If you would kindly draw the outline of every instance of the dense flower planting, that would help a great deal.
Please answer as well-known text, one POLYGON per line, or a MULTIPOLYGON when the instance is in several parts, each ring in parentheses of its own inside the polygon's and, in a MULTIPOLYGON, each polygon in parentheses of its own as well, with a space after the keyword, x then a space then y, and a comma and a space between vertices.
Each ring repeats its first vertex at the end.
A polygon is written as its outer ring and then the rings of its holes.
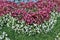
POLYGON ((10 12, 14 10, 17 6, 17 4, 13 2, 4 1, 0 1, 0 14, 1 16, 10 12))
MULTIPOLYGON (((18 34, 22 33, 23 34, 30 35, 28 36, 33 35, 40 33, 38 34, 43 33, 47 33, 52 30, 50 29, 53 29, 55 24, 56 24, 57 20, 57 17, 60 16, 57 11, 55 14, 55 12, 51 12, 51 15, 49 16, 51 16, 49 20, 44 22, 45 23, 43 23, 39 25, 36 24, 28 25, 25 24, 25 21, 19 21, 15 18, 11 17, 10 14, 5 15, 1 17, 0 18, 0 30, 3 30, 1 29, 5 30, 3 28, 7 28, 5 27, 9 28, 13 29, 15 33, 16 31, 18 34)), ((6 29, 8 32, 9 29, 8 30, 6 29)))
POLYGON ((45 1, 43 0, 39 0, 41 1, 33 2, 28 2, 26 3, 22 2, 19 4, 13 3, 15 2, 3 1, 5 2, 1 1, 0 2, 0 6, 1 4, 0 9, 1 9, 0 12, 1 14, 0 15, 3 15, 9 12, 11 12, 11 15, 16 18, 20 20, 24 20, 27 24, 34 24, 32 23, 40 24, 47 20, 49 20, 50 16, 50 14, 53 9, 56 5, 55 2, 46 0, 45 1))
POLYGON ((0 17, 1 21, 0 19, 1 25, 0 26, 4 26, 10 27, 19 33, 21 31, 30 35, 33 34, 42 32, 46 32, 45 33, 52 29, 56 21, 58 13, 60 9, 59 10, 59 6, 60 8, 59 3, 60 5, 59 1, 53 0, 39 0, 36 2, 28 2, 26 3, 22 2, 18 4, 14 2, 6 1, 0 1, 0 17), (57 4, 57 2, 58 2, 58 3, 57 4), (4 24, 5 25, 3 25, 3 24, 4 24))
POLYGON ((60 12, 60 0, 55 0, 53 1, 57 4, 56 11, 60 12))

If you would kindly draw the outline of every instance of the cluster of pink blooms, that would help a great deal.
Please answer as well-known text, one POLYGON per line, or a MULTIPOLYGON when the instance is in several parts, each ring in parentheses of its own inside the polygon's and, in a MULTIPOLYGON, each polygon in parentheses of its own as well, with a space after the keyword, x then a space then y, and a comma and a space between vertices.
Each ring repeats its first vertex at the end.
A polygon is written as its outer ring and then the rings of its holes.
POLYGON ((46 0, 40 0, 36 2, 28 2, 26 3, 22 2, 19 4, 17 4, 13 2, 4 1, 6 2, 0 1, 0 16, 8 13, 11 12, 11 16, 16 18, 20 20, 24 20, 27 24, 34 24, 32 23, 40 24, 44 22, 45 21, 49 20, 51 11, 53 10, 54 7, 55 9, 56 3, 55 2, 46 0))
POLYGON ((16 8, 18 8, 17 4, 13 2, 5 1, 0 1, 0 16, 1 16, 8 13, 12 11, 16 8))
POLYGON ((53 1, 57 4, 56 11, 60 12, 60 0, 55 0, 53 1))
MULTIPOLYGON (((43 23, 45 21, 49 20, 50 16, 50 12, 52 11, 53 7, 55 7, 55 3, 53 3, 53 1, 44 0, 46 1, 42 0, 40 1, 34 2, 30 2, 26 3, 22 2, 18 5, 20 9, 20 11, 19 11, 22 16, 21 20, 22 19, 23 20, 28 24, 36 23, 39 24, 43 23), (22 11, 21 12, 21 10, 22 10, 22 11)), ((16 10, 15 14, 17 12, 16 10)), ((19 13, 18 14, 19 16, 19 13)))

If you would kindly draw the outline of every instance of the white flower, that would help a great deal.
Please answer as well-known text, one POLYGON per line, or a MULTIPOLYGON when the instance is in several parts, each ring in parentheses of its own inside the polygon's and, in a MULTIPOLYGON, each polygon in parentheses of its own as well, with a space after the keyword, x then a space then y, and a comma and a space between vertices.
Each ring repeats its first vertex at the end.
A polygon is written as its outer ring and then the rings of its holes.
POLYGON ((6 33, 5 36, 8 36, 6 33))
POLYGON ((9 24, 10 23, 7 23, 7 27, 10 27, 9 24))
POLYGON ((2 40, 3 39, 2 35, 0 35, 0 39, 2 40))
POLYGON ((12 26, 12 29, 16 28, 14 27, 16 26, 12 26))
POLYGON ((5 40, 11 40, 7 37, 5 37, 5 40))
POLYGON ((29 27, 26 26, 23 28, 27 29, 29 27))
POLYGON ((17 27, 19 27, 19 24, 16 24, 17 27))
POLYGON ((22 25, 19 27, 23 27, 23 23, 22 25))
POLYGON ((7 32, 3 32, 3 35, 7 34, 5 33, 7 32))
POLYGON ((39 33, 40 33, 40 31, 36 31, 39 33))
POLYGON ((56 37, 58 38, 60 36, 57 35, 56 37))
POLYGON ((37 26, 37 24, 34 24, 34 26, 37 26))

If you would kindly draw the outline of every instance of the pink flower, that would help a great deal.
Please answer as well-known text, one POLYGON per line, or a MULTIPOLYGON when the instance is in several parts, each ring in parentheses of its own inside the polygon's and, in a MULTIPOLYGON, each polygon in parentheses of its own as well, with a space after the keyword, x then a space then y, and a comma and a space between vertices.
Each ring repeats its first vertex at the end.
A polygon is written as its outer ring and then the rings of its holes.
MULTIPOLYGON (((48 0, 40 0, 36 2, 30 2, 26 3, 22 2, 19 4, 13 3, 15 2, 4 1, 0 1, 0 13, 3 13, 1 14, 0 15, 4 15, 10 12, 11 12, 11 16, 20 20, 24 20, 27 24, 34 24, 32 23, 40 24, 44 22, 45 21, 49 20, 51 11, 55 8, 57 4, 55 4, 57 3, 51 0, 50 1, 48 0)), ((58 9, 59 7, 60 7, 59 5, 58 9)), ((57 8, 56 9, 57 11, 57 8)), ((60 9, 59 9, 59 10, 60 10, 60 9)))

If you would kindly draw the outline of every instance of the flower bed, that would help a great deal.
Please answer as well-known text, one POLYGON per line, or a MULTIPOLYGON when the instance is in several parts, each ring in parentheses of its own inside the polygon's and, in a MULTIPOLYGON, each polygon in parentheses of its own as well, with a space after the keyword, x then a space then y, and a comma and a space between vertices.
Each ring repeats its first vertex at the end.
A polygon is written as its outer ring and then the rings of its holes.
POLYGON ((1 26, 0 24, 1 27, 5 26, 10 27, 17 32, 20 33, 20 32, 25 33, 29 35, 31 35, 43 32, 44 33, 46 33, 50 31, 54 26, 57 20, 58 15, 59 17, 59 13, 60 11, 58 10, 57 10, 60 6, 57 4, 60 4, 55 1, 50 0, 52 1, 45 0, 44 2, 44 0, 40 0, 36 2, 28 2, 26 3, 22 2, 18 4, 14 3, 16 2, 4 1, 0 1, 0 20, 1 26))

